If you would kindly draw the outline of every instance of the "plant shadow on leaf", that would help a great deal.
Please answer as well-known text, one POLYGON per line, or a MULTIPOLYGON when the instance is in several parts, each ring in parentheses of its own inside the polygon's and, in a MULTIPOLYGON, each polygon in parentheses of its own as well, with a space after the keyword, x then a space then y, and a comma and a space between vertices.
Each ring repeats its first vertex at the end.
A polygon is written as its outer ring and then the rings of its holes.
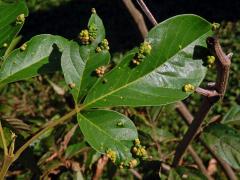
POLYGON ((60 69, 61 69, 61 60, 60 62, 62 54, 62 53, 57 45, 55 43, 52 45, 53 49, 50 55, 49 54, 48 62, 49 63, 45 64, 40 68, 39 67, 38 73, 41 74, 45 74, 51 72, 55 72, 60 69))
POLYGON ((208 49, 207 48, 202 46, 197 45, 194 47, 193 56, 193 60, 199 60, 199 59, 203 60, 204 63, 206 59, 206 58, 210 53, 208 49))

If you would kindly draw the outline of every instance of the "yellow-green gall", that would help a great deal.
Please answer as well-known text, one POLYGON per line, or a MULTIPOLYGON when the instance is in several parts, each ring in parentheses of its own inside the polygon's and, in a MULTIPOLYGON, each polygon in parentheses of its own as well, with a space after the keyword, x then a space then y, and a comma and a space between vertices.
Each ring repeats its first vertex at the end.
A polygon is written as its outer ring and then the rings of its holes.
POLYGON ((25 51, 27 47, 27 44, 25 43, 22 45, 21 45, 20 49, 21 51, 25 51))
POLYGON ((99 53, 103 50, 99 47, 97 47, 95 51, 98 53, 99 53))
POLYGON ((100 48, 103 50, 109 50, 110 48, 109 47, 109 43, 107 39, 106 39, 102 40, 102 42, 100 44, 100 48))
POLYGON ((218 23, 214 23, 216 22, 212 23, 212 30, 215 31, 220 28, 220 24, 218 23))
POLYGON ((138 148, 134 146, 132 149, 132 153, 135 154, 137 153, 138 149, 138 148))
POLYGON ((113 162, 115 162, 117 157, 117 153, 114 151, 110 149, 108 149, 106 153, 107 157, 113 162))
POLYGON ((145 148, 146 147, 140 147, 137 149, 136 156, 142 157, 146 157, 147 156, 147 152, 145 148))
POLYGON ((183 90, 186 92, 192 92, 196 89, 195 88, 192 84, 186 84, 185 86, 184 84, 183 90))
POLYGON ((91 11, 93 14, 96 14, 96 9, 94 8, 92 8, 91 11))
POLYGON ((75 83, 74 83, 69 83, 68 85, 71 89, 77 86, 76 85, 75 83))
POLYGON ((133 168, 137 166, 138 163, 136 159, 133 159, 129 161, 129 168, 133 168))
POLYGON ((91 24, 90 26, 89 24, 89 35, 90 41, 94 41, 96 39, 97 35, 97 29, 95 24, 91 24))
POLYGON ((95 74, 96 73, 98 77, 101 77, 105 74, 106 68, 105 66, 101 66, 99 67, 95 70, 95 74))
POLYGON ((141 62, 137 59, 133 59, 132 62, 134 65, 139 65, 140 63, 141 62))
POLYGON ((150 43, 146 41, 142 43, 141 44, 139 49, 139 53, 143 55, 149 55, 152 49, 152 47, 150 43))
POLYGON ((140 145, 140 143, 141 143, 139 139, 138 138, 134 140, 134 144, 136 145, 140 145))
POLYGON ((119 166, 120 169, 123 169, 124 167, 124 162, 121 162, 119 166))
POLYGON ((8 44, 7 43, 3 43, 2 47, 7 48, 8 46, 8 44))
POLYGON ((25 19, 25 15, 23 14, 21 14, 17 16, 16 21, 16 25, 20 25, 24 23, 25 19))
POLYGON ((117 125, 119 127, 121 127, 125 124, 122 122, 118 122, 117 125))
POLYGON ((214 64, 215 60, 216 60, 214 56, 207 56, 207 60, 208 64, 214 64))
POLYGON ((89 32, 86 28, 85 30, 82 30, 79 35, 79 38, 82 44, 86 45, 89 44, 90 41, 89 32))

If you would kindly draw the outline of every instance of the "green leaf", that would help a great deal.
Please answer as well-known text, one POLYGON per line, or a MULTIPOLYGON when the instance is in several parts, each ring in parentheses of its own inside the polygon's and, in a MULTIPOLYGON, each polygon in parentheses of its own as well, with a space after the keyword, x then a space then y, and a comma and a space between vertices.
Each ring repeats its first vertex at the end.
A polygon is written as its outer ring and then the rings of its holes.
POLYGON ((179 176, 183 178, 181 179, 196 180, 207 180, 207 177, 203 175, 201 171, 197 169, 189 167, 178 167, 176 170, 179 176))
POLYGON ((97 29, 96 35, 96 39, 88 45, 84 45, 78 46, 78 44, 74 42, 71 42, 69 48, 65 49, 62 57, 61 64, 66 83, 70 85, 74 83, 74 88, 71 88, 71 92, 73 96, 76 103, 78 103, 82 97, 86 95, 88 91, 99 78, 95 73, 95 69, 101 66, 108 64, 110 59, 110 55, 108 51, 104 50, 96 54, 96 48, 101 41, 105 38, 105 29, 102 21, 96 13, 93 13, 90 18, 88 23, 88 27, 93 26, 97 29))
POLYGON ((236 105, 232 107, 231 108, 226 114, 223 118, 223 121, 222 119, 221 123, 226 124, 239 124, 240 122, 240 106, 238 105, 236 105))
POLYGON ((150 31, 145 41, 149 42, 151 44, 152 48, 150 55, 146 56, 139 66, 132 66, 132 61, 137 50, 132 51, 126 55, 120 63, 110 72, 103 77, 108 82, 104 84, 100 81, 91 89, 84 102, 85 106, 92 107, 125 106, 147 106, 151 105, 155 106, 172 103, 185 98, 191 93, 185 93, 182 89, 184 85, 190 83, 196 86, 200 84, 204 77, 206 72, 206 68, 202 66, 202 62, 197 56, 201 50, 205 49, 206 43, 205 44, 206 37, 212 34, 211 28, 211 24, 198 16, 192 15, 180 15, 169 19, 159 24, 150 31), (194 53, 194 60, 192 59, 194 53))
POLYGON ((171 169, 168 176, 167 180, 181 180, 181 178, 179 174, 173 169, 171 169))
POLYGON ((91 17, 90 18, 88 23, 88 27, 92 26, 92 25, 96 27, 97 29, 96 35, 97 35, 95 40, 92 43, 93 46, 97 46, 105 37, 105 29, 103 23, 101 19, 96 13, 92 13, 91 17))
POLYGON ((13 3, 8 3, 0 2, 0 56, 3 56, 4 54, 7 49, 7 47, 3 47, 4 42, 5 43, 9 46, 11 42, 16 36, 22 27, 24 23, 17 25, 16 24, 16 18, 21 14, 25 14, 23 15, 28 16, 28 9, 25 2, 26 1, 20 0, 13 3))
POLYGON ((68 158, 69 159, 77 154, 85 147, 86 147, 86 143, 84 142, 79 143, 73 144, 68 146, 65 152, 65 158, 68 158))
POLYGON ((32 77, 42 74, 53 72, 60 69, 60 62, 61 52, 64 48, 64 47, 68 45, 68 41, 64 38, 59 36, 44 34, 45 35, 40 35, 33 37, 30 41, 26 42, 26 50, 17 49, 12 52, 7 58, 4 62, 1 68, 0 73, 0 84, 3 84, 21 80, 32 77))
POLYGON ((81 47, 76 43, 74 42, 70 42, 70 44, 63 52, 63 54, 61 60, 61 64, 64 76, 66 83, 70 85, 74 83, 74 88, 71 88, 71 92, 74 98, 76 103, 79 101, 80 97, 81 97, 86 94, 88 90, 98 79, 98 77, 94 74, 94 70, 99 66, 108 64, 110 57, 110 55, 108 51, 102 51, 99 53, 95 53, 95 48, 91 51, 91 47, 85 49, 86 51, 90 51, 87 56, 83 57, 80 51, 81 47))
POLYGON ((223 159, 233 167, 237 169, 240 169, 240 133, 234 129, 222 124, 217 124, 209 126, 205 129, 202 135, 203 140, 211 147, 213 148, 217 155, 223 159))
POLYGON ((119 163, 123 161, 131 159, 132 157, 130 150, 133 145, 133 141, 137 138, 137 130, 133 123, 130 119, 123 115, 114 111, 104 110, 96 110, 92 111, 83 112, 82 114, 78 113, 78 122, 86 140, 95 150, 101 153, 105 153, 109 150, 112 150, 116 152, 116 163, 119 163))

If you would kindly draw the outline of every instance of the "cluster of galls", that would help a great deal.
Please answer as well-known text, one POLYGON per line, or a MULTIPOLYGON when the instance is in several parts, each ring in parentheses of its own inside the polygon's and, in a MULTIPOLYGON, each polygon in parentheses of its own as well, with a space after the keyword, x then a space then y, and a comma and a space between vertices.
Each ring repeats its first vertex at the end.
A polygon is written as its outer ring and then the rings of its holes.
POLYGON ((216 59, 215 58, 214 56, 207 56, 207 64, 208 68, 212 68, 214 64, 216 59))
POLYGON ((220 24, 218 23, 214 23, 216 22, 212 23, 212 30, 215 31, 219 29, 220 28, 220 24))
POLYGON ((23 14, 21 14, 17 16, 16 21, 16 25, 20 25, 24 23, 25 21, 25 15, 23 14))
POLYGON ((196 89, 195 88, 192 84, 185 84, 183 87, 183 91, 188 92, 192 92, 196 89))
POLYGON ((95 72, 98 77, 102 77, 104 74, 106 70, 106 67, 105 66, 102 66, 98 67, 95 71, 95 72))
POLYGON ((20 49, 21 51, 25 51, 27 48, 27 44, 25 43, 21 45, 20 49))
POLYGON ((97 29, 95 25, 96 24, 92 24, 87 28, 89 29, 85 29, 80 32, 79 37, 80 40, 83 45, 87 45, 94 41, 96 39, 97 33, 97 29))
POLYGON ((107 50, 107 52, 110 48, 109 47, 109 43, 107 39, 104 39, 99 45, 96 49, 97 54, 98 53, 102 51, 103 50, 107 50))
POLYGON ((135 55, 133 61, 132 59, 132 63, 135 65, 138 65, 143 61, 145 57, 151 53, 152 47, 150 43, 145 41, 144 42, 140 44, 139 50, 135 55))
POLYGON ((110 149, 109 148, 106 152, 107 157, 114 163, 115 163, 117 157, 117 153, 114 151, 110 149))
POLYGON ((124 162, 121 162, 119 166, 120 169, 127 168, 133 168, 137 166, 138 162, 136 159, 131 159, 131 160, 127 162, 128 161, 124 162))
MULTIPOLYGON (((133 168, 137 166, 138 162, 136 159, 132 159, 129 161, 121 162, 119 166, 119 168, 133 168)), ((116 151, 111 150, 113 149, 108 149, 106 152, 107 157, 114 163, 116 162, 117 155, 116 151)))
POLYGON ((139 139, 135 139, 134 142, 134 147, 133 145, 131 152, 132 150, 133 155, 137 157, 145 159, 143 158, 147 158, 147 152, 144 145, 143 147, 141 144, 141 143, 139 139))

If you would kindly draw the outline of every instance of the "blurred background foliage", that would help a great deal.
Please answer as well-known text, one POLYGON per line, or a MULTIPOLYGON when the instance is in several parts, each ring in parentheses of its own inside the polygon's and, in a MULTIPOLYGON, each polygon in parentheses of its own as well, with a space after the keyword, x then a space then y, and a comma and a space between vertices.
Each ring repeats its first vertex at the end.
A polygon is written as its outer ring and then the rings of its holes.
MULTIPOLYGON (((103 0, 99 1, 95 0, 27 0, 28 5, 30 10, 30 14, 21 32, 23 42, 38 34, 47 33, 61 35, 70 39, 75 39, 78 35, 81 29, 85 28, 89 17, 91 8, 95 7, 98 13, 103 20, 106 30, 108 40, 109 39, 113 62, 117 63, 124 52, 138 45, 143 40, 132 18, 126 9, 121 0, 103 0)), ((240 103, 240 13, 240 1, 236 0, 209 1, 205 0, 200 1, 192 0, 165 0, 161 1, 157 0, 148 0, 147 4, 159 22, 171 16, 183 13, 192 13, 200 15, 212 22, 216 22, 221 23, 221 28, 218 34, 225 51, 234 53, 233 54, 229 85, 226 95, 223 101, 218 103, 214 108, 206 122, 207 123, 215 116, 223 117, 232 106, 240 103)), ((39 127, 50 119, 57 118, 66 113, 71 107, 72 101, 65 85, 62 74, 60 72, 47 76, 40 76, 29 80, 8 85, 7 87, 1 89, 0 106, 0 116, 6 119, 11 118, 16 118, 29 125, 29 130, 16 132, 23 139, 37 131, 39 127)), ((51 177, 57 177, 60 179, 71 179, 76 175, 74 170, 69 170, 70 168, 61 161, 69 161, 80 162, 84 175, 90 177, 94 171, 94 164, 100 155, 92 149, 85 149, 80 152, 74 152, 74 146, 76 143, 78 147, 85 147, 86 145, 79 129, 76 130, 69 143, 72 147, 66 150, 64 158, 50 158, 59 148, 67 132, 74 127, 75 119, 71 123, 57 127, 43 136, 28 149, 11 169, 11 171, 17 173, 18 177, 13 174, 9 174, 9 178, 22 179, 32 179, 38 177, 40 172, 51 173, 51 177), (65 156, 69 153, 73 154, 70 158, 65 156), (57 172, 53 170, 60 170, 57 172)), ((167 162, 171 162, 174 154, 173 153, 177 143, 188 128, 174 109, 174 105, 170 105, 163 107, 133 108, 117 108, 116 110, 129 116, 137 126, 142 144, 145 145, 151 160, 163 160, 167 162)), ((111 162, 107 167, 106 173, 104 174, 103 179, 112 177, 115 174, 114 179, 128 179, 134 177, 134 173, 127 170, 117 170, 111 162)), ((150 165, 146 162, 142 162, 137 171, 144 174, 144 178, 158 179, 158 174, 154 163, 150 165)), ((201 98, 195 94, 184 101, 193 113, 195 113, 201 98)), ((193 145, 203 159, 206 166, 208 166, 211 156, 196 141, 193 145)), ((209 69, 206 79, 203 85, 207 82, 214 80, 216 74, 214 69, 209 69)), ((186 165, 194 166, 194 162, 190 156, 186 156, 184 160, 186 165)), ((216 179, 224 179, 222 172, 215 172, 216 179)), ((8 132, 11 127, 6 120, 6 125, 10 126, 4 130, 8 132)), ((151 28, 151 25, 146 18, 147 27, 151 28)), ((17 143, 20 145, 22 143, 20 138, 17 143)))

